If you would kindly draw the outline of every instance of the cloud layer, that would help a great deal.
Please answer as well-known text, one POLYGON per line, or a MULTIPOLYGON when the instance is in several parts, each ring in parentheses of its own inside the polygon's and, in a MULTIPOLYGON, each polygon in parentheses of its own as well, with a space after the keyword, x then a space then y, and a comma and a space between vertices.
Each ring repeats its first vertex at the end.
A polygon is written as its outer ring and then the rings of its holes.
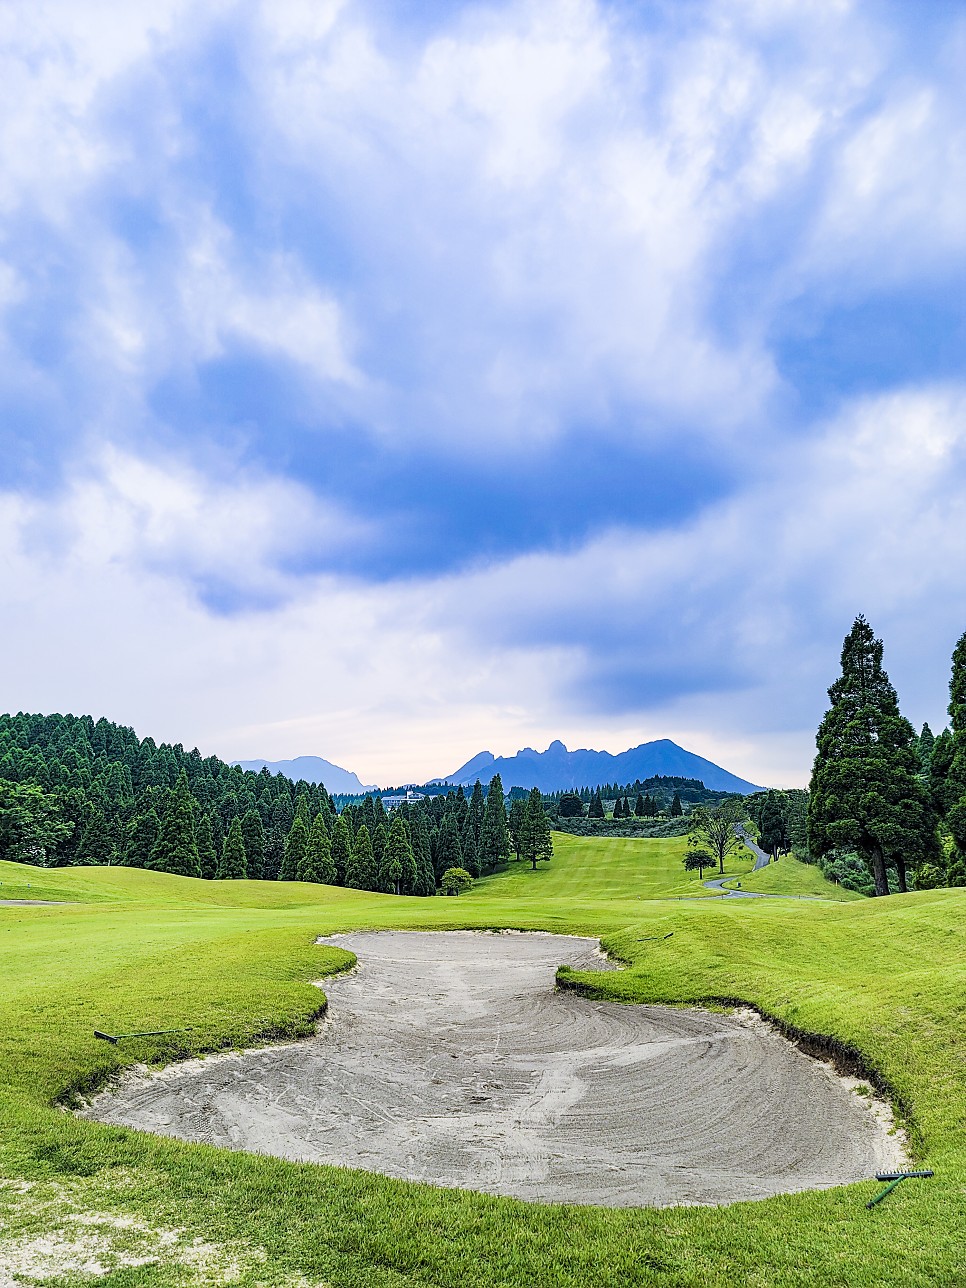
POLYGON ((809 6, 730 0, 647 8, 585 1, 401 8, 377 3, 141 3, 51 2, 9 6, 0 26, 0 400, 8 708, 93 710, 225 755, 326 754, 374 781, 423 776, 490 744, 497 753, 553 736, 611 747, 669 734, 758 781, 801 781, 842 635, 860 610, 887 639, 887 661, 913 719, 941 720, 948 653, 961 630, 966 308, 966 23, 951 5, 912 15, 903 5, 819 0, 809 6))

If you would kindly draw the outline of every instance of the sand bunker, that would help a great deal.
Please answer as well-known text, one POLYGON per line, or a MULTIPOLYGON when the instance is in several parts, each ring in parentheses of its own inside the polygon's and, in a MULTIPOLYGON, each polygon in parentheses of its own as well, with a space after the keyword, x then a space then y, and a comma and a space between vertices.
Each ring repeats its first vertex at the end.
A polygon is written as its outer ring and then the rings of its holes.
POLYGON ((190 1062, 155 1074, 127 1077, 118 1092, 97 1097, 87 1113, 102 1121, 298 1160, 342 1164, 398 1177, 532 1199, 626 1206, 725 1202, 856 1181, 903 1162, 899 1138, 826 1066, 807 1057, 759 1021, 701 1011, 595 1002, 553 988, 555 967, 562 962, 591 969, 604 967, 593 940, 538 934, 459 932, 364 932, 324 939, 357 952, 360 966, 351 975, 325 982, 330 1012, 315 1038, 301 1043, 190 1062))

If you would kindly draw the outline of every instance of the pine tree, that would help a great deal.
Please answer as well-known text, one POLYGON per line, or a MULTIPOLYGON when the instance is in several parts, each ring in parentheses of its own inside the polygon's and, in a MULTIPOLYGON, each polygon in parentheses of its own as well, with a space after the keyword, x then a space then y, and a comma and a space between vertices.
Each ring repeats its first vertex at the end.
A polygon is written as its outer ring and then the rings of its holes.
POLYGON ((446 813, 441 825, 435 859, 435 867, 437 878, 441 879, 444 872, 450 868, 463 868, 462 848, 458 831, 455 813, 446 813))
POLYGON ((463 857, 462 862, 463 867, 475 878, 479 875, 481 867, 472 815, 467 813, 460 839, 461 852, 463 857))
POLYGON ((372 844, 373 853, 377 869, 380 867, 385 856, 388 841, 389 829, 385 823, 380 823, 376 827, 374 832, 370 832, 372 844))
POLYGON ((683 815, 683 809, 679 793, 675 790, 670 809, 670 817, 679 817, 683 815))
POLYGON ((265 835, 261 816, 257 808, 250 808, 242 818, 241 827, 247 862, 247 872, 249 879, 263 879, 265 860, 265 835))
POLYGON ((296 814, 285 842, 284 854, 279 875, 280 880, 294 881, 298 879, 297 875, 299 868, 303 861, 308 839, 308 830, 301 815, 296 814))
POLYGON ((128 840, 124 860, 126 866, 144 869, 149 866, 150 857, 160 831, 160 821, 156 812, 153 808, 133 819, 128 828, 128 840))
POLYGON ((211 819, 208 814, 203 814, 198 824, 196 832, 196 841, 198 850, 201 876, 205 879, 212 879, 216 877, 219 864, 212 836, 211 819))
POLYGON ((99 810, 95 810, 91 814, 83 833, 75 861, 76 865, 91 866, 108 866, 113 864, 117 857, 117 849, 112 831, 104 814, 99 810))
POLYGON ((516 859, 519 861, 526 827, 526 804, 522 798, 516 796, 511 802, 508 827, 516 859))
POLYGON ((349 888, 374 891, 378 889, 378 873, 368 828, 364 824, 358 829, 346 870, 345 885, 349 888))
POLYGON ((966 884, 966 632, 957 643, 952 656, 949 710, 952 741, 952 757, 946 780, 946 792, 949 803, 947 822, 957 850, 956 858, 951 866, 951 884, 966 884), (963 865, 962 880, 958 870, 963 865))
POLYGON ((320 812, 313 821, 309 831, 302 861, 297 873, 297 880, 331 885, 335 884, 336 869, 331 856, 331 846, 324 817, 320 812))
POLYGON ((603 819, 605 815, 599 787, 594 793, 591 799, 588 811, 588 818, 594 818, 603 819))
POLYGON ((508 861, 511 846, 506 814, 505 796, 501 776, 497 773, 490 781, 486 801, 482 832, 482 852, 479 856, 482 870, 491 870, 508 861))
POLYGON ((523 857, 530 862, 534 871, 539 861, 549 861, 553 852, 553 845, 550 821, 543 804, 541 793, 538 788, 532 788, 528 802, 523 852, 523 857))
POLYGON ((158 838, 151 855, 151 867, 155 870, 177 875, 201 878, 200 862, 195 837, 192 798, 187 781, 186 772, 182 770, 176 781, 176 786, 169 791, 158 838))
POLYGON ((236 816, 232 820, 227 833, 223 847, 221 858, 216 875, 218 879, 245 879, 247 870, 247 863, 240 819, 236 816))
POLYGON ((335 821, 331 837, 331 856, 336 869, 336 882, 340 885, 347 885, 346 876, 351 854, 352 846, 347 825, 344 817, 340 814, 335 821))
POLYGON ((924 722, 917 743, 917 750, 923 777, 928 780, 932 753, 935 742, 935 738, 928 723, 924 722))
POLYGON ((771 789, 767 793, 761 809, 761 815, 759 845, 774 858, 789 848, 787 801, 783 793, 771 789))
POLYGON ((905 866, 909 859, 916 863, 935 852, 935 821, 920 779, 912 725, 900 715, 895 691, 882 665, 882 645, 863 616, 858 617, 844 643, 841 657, 842 675, 828 690, 831 705, 820 725, 810 791, 808 830, 810 852, 819 857, 841 848, 855 849, 871 868, 876 896, 889 894, 887 868, 890 862, 896 865, 900 890, 906 889, 905 866))
POLYGON ((285 836, 272 827, 266 832, 265 839, 264 856, 262 868, 262 880, 275 880, 279 878, 284 858, 285 836))

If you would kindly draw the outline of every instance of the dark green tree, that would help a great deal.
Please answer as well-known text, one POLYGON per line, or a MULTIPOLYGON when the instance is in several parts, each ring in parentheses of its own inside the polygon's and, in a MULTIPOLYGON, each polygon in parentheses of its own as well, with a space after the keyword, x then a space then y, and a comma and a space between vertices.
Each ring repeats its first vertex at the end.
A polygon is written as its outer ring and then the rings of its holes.
POLYGON ((482 833, 482 852, 479 856, 482 870, 492 870, 508 860, 511 847, 506 812, 505 797, 501 776, 497 773, 490 781, 486 801, 482 833))
POLYGON ((716 860, 707 850, 699 848, 690 848, 686 851, 683 861, 687 871, 699 870, 699 879, 703 879, 703 872, 705 868, 714 868, 716 860))
POLYGON ((301 815, 295 814, 288 836, 285 841, 284 854, 279 875, 280 880, 294 881, 298 879, 297 873, 304 859, 308 838, 308 829, 301 815))
POLYGON ((100 810, 93 809, 83 833, 81 842, 75 861, 78 865, 93 866, 110 866, 117 860, 117 848, 114 836, 108 820, 100 810))
POLYGON ((221 857, 216 874, 217 879, 245 879, 247 871, 247 861, 240 820, 237 814, 231 821, 224 843, 221 857))
POLYGON ((479 876, 481 869, 481 863, 477 848, 477 834, 474 826, 472 813, 467 812, 460 838, 460 842, 462 858, 462 866, 474 877, 479 876))
POLYGON ((928 723, 924 723, 917 742, 917 750, 923 777, 928 780, 932 753, 935 742, 935 738, 928 723))
POLYGON ((463 868, 462 849, 454 811, 444 816, 439 833, 435 857, 435 868, 440 880, 444 872, 450 868, 463 868))
POLYGON ((347 884, 346 876, 352 850, 352 846, 345 818, 340 814, 337 818, 333 827, 331 838, 331 856, 336 869, 336 883, 340 885, 347 884))
POLYGON ((336 868, 331 856, 331 845, 324 816, 320 811, 313 821, 308 833, 307 840, 300 868, 297 873, 297 880, 330 885, 335 884, 336 868))
POLYGON ((176 786, 169 791, 162 818, 158 839, 152 851, 150 865, 155 870, 175 875, 200 878, 201 874, 200 861, 195 836, 192 797, 189 789, 185 770, 182 769, 176 781, 176 786))
MULTIPOLYGON (((522 846, 525 835, 526 821, 526 803, 521 797, 515 797, 511 802, 508 825, 511 840, 516 859, 520 859, 522 846)), ((579 809, 580 807, 579 798, 576 798, 579 809)))
POLYGON ((599 788, 595 790, 588 809, 588 818, 604 819, 605 815, 603 804, 599 788))
MULTIPOLYGON (((638 792, 634 808, 634 814, 638 817, 643 817, 645 812, 645 805, 643 793, 638 792)), ((675 798, 677 799, 677 794, 675 794, 675 798)))
POLYGON ((808 829, 810 853, 819 857, 850 848, 860 855, 872 871, 875 895, 889 894, 888 866, 896 866, 900 891, 906 888, 906 863, 918 864, 935 853, 935 819, 918 775, 920 770, 912 725, 900 715, 896 694, 882 665, 882 645, 863 616, 858 617, 844 642, 841 658, 842 675, 828 690, 831 705, 820 726, 810 789, 808 829))
POLYGON ((241 827, 247 862, 247 871, 249 879, 263 879, 265 862, 265 834, 261 816, 257 808, 251 807, 245 814, 241 822, 241 827))
POLYGON ((550 821, 543 804, 541 793, 538 788, 533 788, 528 799, 524 843, 522 849, 522 857, 530 863, 534 871, 539 861, 550 861, 553 851, 553 843, 550 821))
POLYGON ((150 856, 160 832, 160 821, 156 812, 153 808, 145 813, 137 816, 128 824, 127 835, 127 844, 124 857, 125 866, 143 869, 149 866, 150 856))
POLYGON ((201 875, 204 879, 213 879, 218 875, 219 859, 215 848, 212 831, 210 814, 202 814, 196 829, 196 842, 198 851, 201 875))
POLYGON ((761 817, 759 831, 759 846, 774 858, 787 851, 790 844, 789 837, 787 800, 783 793, 770 789, 767 793, 761 808, 761 817))
POLYGON ((669 811, 671 817, 680 817, 684 814, 679 792, 675 790, 669 811))
MULTIPOLYGON (((559 799, 557 812, 559 817, 565 818, 574 817, 581 817, 583 813, 583 805, 580 795, 575 792, 562 793, 559 799)), ((512 817, 513 804, 518 803, 525 806, 525 802, 518 799, 511 804, 511 821, 512 817)))
POLYGON ((346 869, 345 885, 349 888, 374 891, 378 889, 378 872, 368 829, 364 824, 358 829, 346 869))

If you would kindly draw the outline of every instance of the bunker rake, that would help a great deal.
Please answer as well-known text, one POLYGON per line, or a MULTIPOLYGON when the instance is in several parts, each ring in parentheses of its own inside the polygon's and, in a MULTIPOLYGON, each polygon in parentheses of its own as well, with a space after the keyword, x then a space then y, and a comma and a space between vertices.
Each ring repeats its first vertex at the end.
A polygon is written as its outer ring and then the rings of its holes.
POLYGON ((866 1209, 871 1209, 879 1203, 905 1179, 932 1177, 935 1173, 931 1170, 916 1170, 903 1172, 885 1172, 876 1174, 876 1180, 882 1182, 889 1182, 884 1189, 866 1204, 866 1209))
POLYGON ((176 1033, 182 1033, 189 1030, 181 1028, 175 1029, 153 1031, 143 1031, 113 1035, 102 1032, 96 1029, 93 1030, 94 1037, 108 1042, 115 1045, 121 1040, 126 1039, 137 1038, 145 1036, 155 1036, 176 1033))

